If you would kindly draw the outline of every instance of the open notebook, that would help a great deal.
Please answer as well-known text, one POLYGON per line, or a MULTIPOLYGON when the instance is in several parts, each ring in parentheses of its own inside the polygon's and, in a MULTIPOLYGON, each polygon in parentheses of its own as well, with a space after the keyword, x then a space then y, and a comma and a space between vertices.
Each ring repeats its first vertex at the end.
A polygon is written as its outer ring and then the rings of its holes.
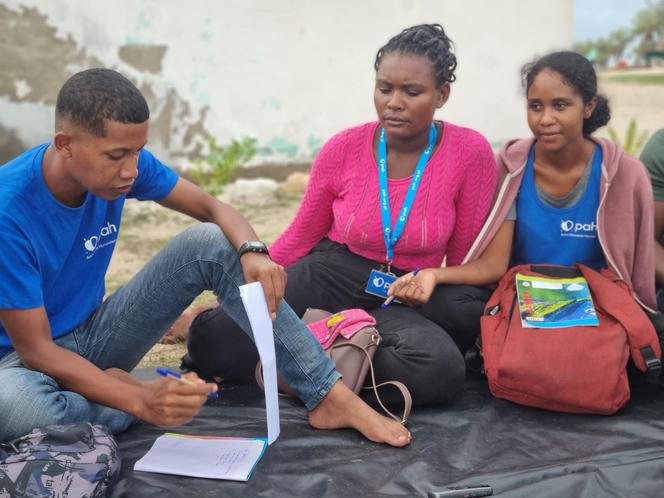
POLYGON ((171 433, 167 433, 157 438, 152 447, 147 454, 135 463, 134 470, 139 471, 205 478, 247 481, 256 465, 264 453, 267 446, 267 440, 262 438, 235 438, 200 436, 191 436, 171 433))

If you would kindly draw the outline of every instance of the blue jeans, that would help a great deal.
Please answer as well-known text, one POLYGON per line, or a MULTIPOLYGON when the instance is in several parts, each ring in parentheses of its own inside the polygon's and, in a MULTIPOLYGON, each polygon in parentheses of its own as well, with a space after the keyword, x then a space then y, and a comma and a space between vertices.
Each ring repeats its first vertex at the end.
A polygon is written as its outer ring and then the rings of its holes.
MULTIPOLYGON (((237 287, 245 282, 236 251, 216 225, 206 222, 192 227, 170 241, 138 274, 99 305, 85 321, 54 342, 82 356, 102 369, 113 367, 130 372, 145 354, 163 335, 176 319, 203 290, 213 290, 224 310, 251 336, 251 329, 237 287)), ((22 435, 39 426, 87 421, 106 425, 113 432, 120 432, 136 421, 134 417, 118 410, 91 402, 75 392, 61 390, 56 381, 45 374, 25 368, 16 352, 12 351, 0 359, 0 441, 6 441, 22 435)), ((282 301, 274 325, 274 332, 277 366, 287 382, 299 391, 301 399, 310 411, 317 405, 340 377, 332 360, 325 356, 319 343, 286 303, 282 301)))

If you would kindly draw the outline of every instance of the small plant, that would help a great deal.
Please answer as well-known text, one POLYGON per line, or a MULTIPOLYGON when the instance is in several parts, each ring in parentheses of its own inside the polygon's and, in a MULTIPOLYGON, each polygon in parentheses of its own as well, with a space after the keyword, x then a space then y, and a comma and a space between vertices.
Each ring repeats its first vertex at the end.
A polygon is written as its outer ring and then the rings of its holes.
POLYGON ((191 173, 192 177, 200 186, 213 195, 217 195, 222 192, 223 188, 233 177, 236 170, 243 166, 253 158, 257 150, 257 139, 250 137, 245 137, 239 140, 233 138, 227 146, 220 146, 215 138, 211 137, 208 142, 208 150, 207 155, 195 161, 191 173))
POLYGON ((627 130, 625 134, 624 140, 620 140, 618 134, 614 128, 609 127, 608 132, 611 140, 620 145, 624 151, 631 155, 636 156, 639 154, 645 143, 649 135, 647 130, 638 131, 636 120, 632 118, 629 123, 627 130))

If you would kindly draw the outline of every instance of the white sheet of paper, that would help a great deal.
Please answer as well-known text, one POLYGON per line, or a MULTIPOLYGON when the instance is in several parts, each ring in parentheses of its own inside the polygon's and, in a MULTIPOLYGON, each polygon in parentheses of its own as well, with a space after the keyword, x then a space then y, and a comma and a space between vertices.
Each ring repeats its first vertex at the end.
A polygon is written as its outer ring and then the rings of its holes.
POLYGON ((239 286, 242 299, 253 333, 256 346, 262 363, 265 393, 268 434, 268 444, 272 444, 278 437, 280 433, 280 427, 275 348, 274 344, 272 320, 270 318, 262 286, 259 282, 239 286))
POLYGON ((191 437, 173 434, 166 434, 157 438, 149 452, 135 463, 134 470, 166 474, 206 478, 247 481, 265 449, 266 445, 264 440, 260 439, 228 438, 207 438, 191 437))

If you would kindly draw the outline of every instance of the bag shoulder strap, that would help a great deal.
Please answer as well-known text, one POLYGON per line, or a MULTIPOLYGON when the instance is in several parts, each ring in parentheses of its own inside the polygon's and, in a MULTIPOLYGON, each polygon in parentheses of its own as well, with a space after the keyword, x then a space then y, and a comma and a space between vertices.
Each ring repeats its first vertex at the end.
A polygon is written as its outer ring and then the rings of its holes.
POLYGON ((654 372, 658 374, 661 370, 661 350, 658 337, 653 325, 643 309, 639 305, 628 290, 606 276, 584 265, 579 264, 578 267, 589 285, 593 296, 599 306, 621 323, 627 333, 631 356, 636 366, 642 371, 654 372))
POLYGON ((364 347, 348 342, 331 346, 330 351, 336 349, 347 347, 353 347, 363 352, 368 362, 371 380, 371 386, 362 388, 367 390, 372 389, 379 404, 385 413, 394 420, 402 424, 406 422, 410 415, 412 407, 412 397, 406 385, 399 381, 388 381, 378 384, 376 382, 373 362, 371 356, 364 347), (389 385, 396 387, 400 392, 404 400, 404 409, 401 417, 397 416, 388 409, 382 401, 377 388, 389 385))
MULTIPOLYGON (((383 411, 391 418, 403 424, 406 422, 410 415, 412 408, 412 397, 406 385, 399 381, 387 381, 376 385, 374 369, 372 359, 368 352, 363 347, 346 341, 345 343, 332 346, 329 351, 340 348, 349 347, 353 347, 363 352, 368 362, 371 378, 371 386, 362 389, 373 389, 376 398, 383 411), (402 416, 400 417, 391 412, 383 403, 378 392, 378 388, 388 385, 396 387, 400 392, 404 400, 404 408, 402 416)), ((261 361, 259 360, 255 368, 255 379, 259 387, 264 391, 264 384, 261 361)), ((279 396, 293 397, 297 397, 297 393, 291 390, 286 386, 279 385, 279 396)))

